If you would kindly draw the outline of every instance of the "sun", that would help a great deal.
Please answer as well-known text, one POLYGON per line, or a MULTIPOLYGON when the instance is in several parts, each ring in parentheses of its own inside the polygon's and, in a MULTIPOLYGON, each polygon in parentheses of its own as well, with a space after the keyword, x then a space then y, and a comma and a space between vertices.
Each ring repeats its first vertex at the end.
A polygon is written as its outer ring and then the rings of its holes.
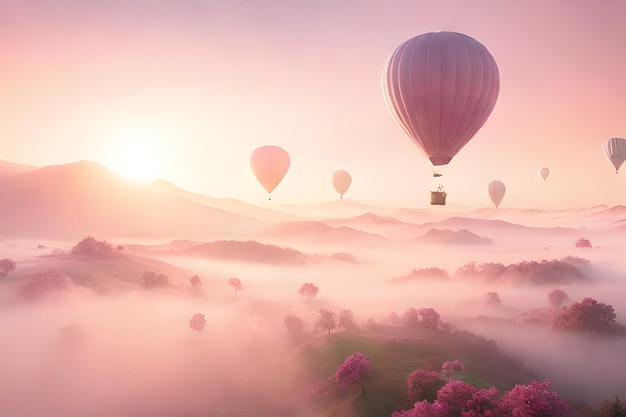
POLYGON ((133 129, 120 132, 112 142, 106 165, 118 173, 130 180, 138 182, 149 182, 160 177, 163 167, 165 159, 165 151, 162 144, 162 141, 158 134, 145 129, 133 129))

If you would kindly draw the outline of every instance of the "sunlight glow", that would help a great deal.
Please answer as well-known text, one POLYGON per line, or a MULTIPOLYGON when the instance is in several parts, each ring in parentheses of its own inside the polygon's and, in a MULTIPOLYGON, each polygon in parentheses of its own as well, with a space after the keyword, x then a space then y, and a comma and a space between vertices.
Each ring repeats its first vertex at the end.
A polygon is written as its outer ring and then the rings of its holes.
POLYGON ((148 128, 143 126, 130 129, 126 129, 116 134, 111 145, 110 152, 107 159, 106 165, 120 174, 133 181, 148 182, 161 177, 165 161, 166 152, 164 144, 164 134, 155 128, 148 128))

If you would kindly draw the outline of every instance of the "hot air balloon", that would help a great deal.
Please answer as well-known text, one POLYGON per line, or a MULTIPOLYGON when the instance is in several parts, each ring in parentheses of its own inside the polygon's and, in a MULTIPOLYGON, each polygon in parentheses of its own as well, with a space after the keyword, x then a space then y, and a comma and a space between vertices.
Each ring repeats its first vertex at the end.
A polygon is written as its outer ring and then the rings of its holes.
POLYGON ((257 179, 270 195, 268 200, 271 200, 271 194, 284 177, 290 166, 290 158, 288 153, 283 149, 276 146, 268 145, 256 149, 251 153, 250 160, 250 164, 253 172, 257 179))
POLYGON ((506 192, 506 187, 501 181, 495 180, 489 183, 488 188, 489 195, 492 201, 497 209, 502 200, 506 192))
POLYGON ((333 178, 332 183, 335 189, 340 195, 342 200, 344 194, 346 193, 349 188, 351 184, 352 178, 350 174, 346 171, 342 170, 338 170, 333 174, 333 178))
POLYGON ((500 84, 498 67, 493 57, 485 47, 472 37, 457 32, 432 32, 416 36, 400 44, 388 58, 383 73, 383 90, 389 110, 396 121, 408 136, 428 157, 436 170, 434 176, 440 176, 440 167, 448 164, 452 159, 474 136, 486 121, 496 104, 500 84))
POLYGON ((617 174, 621 165, 623 164, 626 159, 626 139, 620 138, 612 138, 602 144, 602 149, 605 155, 614 166, 617 174))
POLYGON ((545 168, 541 168, 538 172, 538 175, 545 180, 546 180, 550 173, 550 171, 549 169, 544 167, 545 168))

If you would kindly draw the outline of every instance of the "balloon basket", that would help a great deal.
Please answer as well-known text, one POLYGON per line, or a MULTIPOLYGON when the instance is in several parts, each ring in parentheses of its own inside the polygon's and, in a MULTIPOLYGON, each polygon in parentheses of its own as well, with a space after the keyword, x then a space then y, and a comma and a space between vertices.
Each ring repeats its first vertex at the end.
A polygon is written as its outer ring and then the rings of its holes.
POLYGON ((431 191, 430 202, 431 205, 445 205, 446 203, 446 199, 447 193, 443 191, 431 191))

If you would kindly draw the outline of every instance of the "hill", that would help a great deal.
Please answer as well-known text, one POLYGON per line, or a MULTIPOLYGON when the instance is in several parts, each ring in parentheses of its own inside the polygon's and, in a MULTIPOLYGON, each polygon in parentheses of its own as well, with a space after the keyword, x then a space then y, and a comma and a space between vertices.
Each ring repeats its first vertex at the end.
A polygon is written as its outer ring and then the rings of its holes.
POLYGON ((331 246, 349 243, 357 243, 361 245, 384 244, 389 242, 387 239, 377 234, 369 233, 343 226, 339 227, 333 227, 318 221, 300 221, 296 222, 282 222, 271 226, 266 229, 262 235, 267 238, 275 240, 280 240, 295 241, 308 244, 321 244, 331 246))
POLYGON ((159 238, 176 236, 181 238, 204 237, 222 238, 234 236, 241 231, 250 231, 261 224, 258 220, 200 204, 172 194, 160 192, 149 185, 131 182, 100 165, 89 161, 80 161, 74 163, 44 167, 9 177, 0 178, 0 217, 5 227, 32 237, 77 240, 87 235, 94 235, 105 238, 159 238))
POLYGON ((355 329, 333 334, 328 338, 303 350, 301 354, 309 364, 312 385, 309 391, 309 399, 317 415, 321 416, 372 417, 389 417, 393 411, 411 407, 411 403, 405 398, 406 380, 412 371, 419 369, 440 371, 442 363, 449 360, 459 360, 465 364, 466 370, 458 375, 457 379, 482 387, 494 386, 505 391, 518 383, 529 383, 534 376, 517 361, 503 354, 496 346, 485 339, 467 332, 451 333, 439 330, 387 325, 376 325, 363 329, 355 329), (334 380, 334 374, 338 366, 355 351, 361 352, 370 360, 373 372, 371 380, 366 383, 367 394, 365 399, 354 391, 340 389, 334 380))
POLYGON ((0 160, 0 178, 7 177, 19 174, 37 169, 37 167, 29 165, 11 162, 0 160))
POLYGON ((443 230, 437 229, 431 229, 423 235, 410 241, 429 244, 446 245, 472 246, 477 245, 489 245, 493 243, 493 240, 478 235, 465 229, 454 230, 444 229, 443 230))

